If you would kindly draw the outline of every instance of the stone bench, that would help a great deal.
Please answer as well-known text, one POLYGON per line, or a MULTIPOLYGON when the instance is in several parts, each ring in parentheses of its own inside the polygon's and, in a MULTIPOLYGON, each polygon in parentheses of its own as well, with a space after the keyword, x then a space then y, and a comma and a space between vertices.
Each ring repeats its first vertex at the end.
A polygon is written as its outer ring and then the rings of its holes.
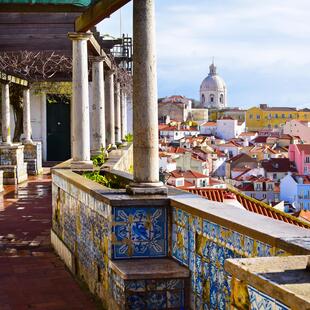
POLYGON ((174 260, 166 258, 160 259, 138 259, 130 260, 110 261, 109 265, 111 274, 110 286, 111 294, 116 304, 114 309, 133 309, 137 310, 142 309, 187 309, 188 301, 188 297, 185 293, 188 291, 189 279, 190 274, 188 268, 182 266, 174 260))

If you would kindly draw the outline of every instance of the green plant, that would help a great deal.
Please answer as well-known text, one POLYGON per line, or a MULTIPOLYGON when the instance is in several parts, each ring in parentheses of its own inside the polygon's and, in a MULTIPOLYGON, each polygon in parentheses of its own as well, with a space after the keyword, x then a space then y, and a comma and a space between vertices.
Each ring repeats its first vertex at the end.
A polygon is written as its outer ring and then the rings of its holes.
POLYGON ((103 185, 106 186, 106 185, 108 182, 108 181, 105 176, 101 175, 100 172, 101 171, 93 171, 91 172, 85 172, 84 171, 83 176, 86 177, 86 178, 103 185))
POLYGON ((106 175, 108 176, 101 175, 100 171, 96 170, 98 171, 86 172, 82 175, 88 179, 89 179, 106 187, 113 189, 118 189, 122 187, 122 186, 121 182, 117 176, 111 175, 106 175))
POLYGON ((107 151, 112 147, 109 145, 106 152, 105 148, 101 147, 101 153, 98 155, 94 156, 91 158, 95 167, 100 167, 106 162, 107 156, 107 151))
POLYGON ((129 143, 132 142, 133 142, 133 134, 129 133, 125 136, 125 141, 129 143))

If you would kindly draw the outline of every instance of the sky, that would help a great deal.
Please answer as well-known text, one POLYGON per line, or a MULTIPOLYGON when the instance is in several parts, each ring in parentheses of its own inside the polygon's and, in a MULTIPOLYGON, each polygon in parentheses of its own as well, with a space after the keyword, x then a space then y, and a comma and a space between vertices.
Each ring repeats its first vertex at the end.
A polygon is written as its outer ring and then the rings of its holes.
MULTIPOLYGON (((214 56, 218 74, 226 81, 228 93, 228 106, 233 107, 250 107, 265 103, 271 106, 295 106, 299 108, 310 107, 310 0, 304 0, 189 0, 156 0, 156 16, 158 79, 158 96, 182 95, 199 100, 199 88, 202 81, 208 74, 210 64, 214 56)), ((132 3, 130 3, 97 26, 102 35, 109 34, 117 38, 122 33, 132 34, 132 3)))

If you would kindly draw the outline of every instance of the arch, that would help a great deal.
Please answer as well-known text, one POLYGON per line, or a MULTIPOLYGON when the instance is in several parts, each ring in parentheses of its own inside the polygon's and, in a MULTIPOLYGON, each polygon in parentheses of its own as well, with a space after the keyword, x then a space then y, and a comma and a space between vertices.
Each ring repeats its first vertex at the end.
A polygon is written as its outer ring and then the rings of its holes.
POLYGON ((224 103, 224 95, 222 93, 220 96, 220 103, 224 103))
POLYGON ((215 98, 214 94, 210 94, 210 102, 213 103, 214 103, 215 99, 215 98))

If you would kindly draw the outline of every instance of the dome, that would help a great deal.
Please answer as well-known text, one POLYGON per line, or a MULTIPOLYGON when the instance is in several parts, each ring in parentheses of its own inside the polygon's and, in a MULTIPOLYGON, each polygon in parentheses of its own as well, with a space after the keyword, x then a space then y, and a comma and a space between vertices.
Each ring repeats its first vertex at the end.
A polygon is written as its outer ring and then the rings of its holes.
POLYGON ((200 90, 203 91, 225 91, 226 87, 226 85, 224 81, 221 77, 217 75, 216 70, 216 66, 213 64, 210 65, 210 70, 209 74, 203 81, 200 87, 200 90))

